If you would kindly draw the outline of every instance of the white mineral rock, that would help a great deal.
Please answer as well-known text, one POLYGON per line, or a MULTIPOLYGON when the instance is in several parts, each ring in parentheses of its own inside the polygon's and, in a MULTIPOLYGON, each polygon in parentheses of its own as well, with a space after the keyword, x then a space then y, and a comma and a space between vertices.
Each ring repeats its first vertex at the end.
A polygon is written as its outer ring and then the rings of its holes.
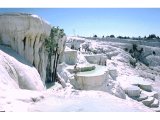
POLYGON ((46 74, 44 70, 45 70, 47 63, 47 56, 48 55, 44 54, 44 49, 43 44, 45 40, 46 37, 49 36, 51 28, 51 26, 40 18, 41 17, 35 17, 30 14, 26 14, 20 13, 11 14, 7 13, 9 14, 1 14, 0 17, 0 35, 3 42, 3 44, 8 45, 22 56, 24 56, 26 60, 27 60, 36 67, 40 74, 44 82, 46 74))
POLYGON ((21 56, 8 47, 0 46, 0 90, 16 89, 21 88, 21 89, 36 90, 44 90, 44 86, 42 82, 39 74, 37 70, 21 56))
MULTIPOLYGON (((39 72, 43 82, 45 82, 46 76, 46 69, 48 61, 48 56, 45 50, 44 43, 46 38, 50 35, 51 25, 46 22, 39 17, 38 16, 24 13, 7 13, 5 14, 0 14, 0 36, 2 43, 0 44, 4 44, 9 46, 18 53, 22 56, 24 56, 26 60, 30 62, 31 64, 35 66, 38 71, 39 72)), ((66 38, 65 37, 56 42, 60 45, 59 46, 58 53, 59 53, 63 52, 66 38)), ((60 53, 60 59, 62 55, 60 53)))
POLYGON ((136 97, 140 96, 140 88, 136 86, 131 86, 129 87, 125 90, 128 95, 128 96, 132 97, 136 97))
POLYGON ((150 107, 150 105, 154 102, 155 98, 153 97, 148 97, 148 99, 142 101, 143 104, 149 107, 150 107))

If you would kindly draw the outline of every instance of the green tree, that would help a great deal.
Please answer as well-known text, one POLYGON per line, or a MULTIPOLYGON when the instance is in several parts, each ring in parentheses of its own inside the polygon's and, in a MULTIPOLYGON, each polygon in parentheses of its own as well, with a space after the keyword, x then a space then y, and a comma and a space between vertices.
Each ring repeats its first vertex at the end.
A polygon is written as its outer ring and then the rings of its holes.
POLYGON ((97 35, 92 36, 95 38, 97 38, 97 35))
POLYGON ((115 38, 115 36, 114 35, 110 35, 110 38, 115 38))
POLYGON ((156 38, 156 35, 154 34, 152 34, 148 36, 147 39, 152 39, 156 38))
POLYGON ((118 36, 117 38, 122 39, 123 37, 122 36, 118 36))
POLYGON ((45 40, 45 44, 46 50, 48 53, 48 60, 49 60, 47 68, 48 76, 47 80, 48 79, 49 79, 48 82, 55 82, 56 80, 57 67, 59 59, 59 46, 58 41, 65 36, 64 30, 63 29, 59 29, 59 27, 52 27, 50 34, 50 36, 45 40), (54 56, 53 71, 52 73, 51 70, 52 65, 51 67, 52 56, 54 56))
POLYGON ((140 35, 138 38, 138 40, 141 40, 142 39, 140 35))
POLYGON ((133 51, 137 51, 137 44, 134 44, 132 45, 133 51))

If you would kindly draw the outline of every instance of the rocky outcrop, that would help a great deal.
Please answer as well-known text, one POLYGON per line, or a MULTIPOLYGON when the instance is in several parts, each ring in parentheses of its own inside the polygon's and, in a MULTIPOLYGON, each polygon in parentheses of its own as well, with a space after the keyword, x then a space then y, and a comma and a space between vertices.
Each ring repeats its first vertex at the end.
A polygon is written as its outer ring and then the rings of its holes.
POLYGON ((62 57, 64 62, 69 65, 75 65, 77 62, 77 51, 75 50, 69 49, 71 48, 66 47, 64 53, 64 55, 62 57))
MULTIPOLYGON (((0 34, 1 44, 4 44, 9 46, 19 54, 22 56, 34 66, 35 66, 39 73, 44 83, 45 82, 46 76, 46 69, 48 61, 48 55, 46 51, 45 50, 44 42, 46 38, 50 35, 51 25, 50 25, 46 22, 37 16, 35 15, 19 13, 14 13, 16 14, 1 14, 0 17, 0 34)), ((64 39, 62 39, 58 41, 59 47, 61 48, 60 52, 62 52, 64 48, 64 39)))
POLYGON ((149 106, 154 108, 156 107, 159 107, 159 100, 157 99, 153 100, 155 101, 149 106))
POLYGON ((90 55, 86 54, 87 55, 84 55, 87 61, 92 64, 105 65, 106 65, 107 56, 105 56, 101 54, 94 54, 90 55))
POLYGON ((144 90, 147 91, 151 92, 153 88, 152 87, 151 83, 147 82, 141 82, 143 83, 139 84, 139 87, 144 90))
POLYGON ((116 96, 117 97, 124 99, 126 99, 126 95, 124 90, 122 88, 118 82, 114 82, 113 88, 111 90, 111 94, 116 96))
POLYGON ((137 101, 141 101, 147 99, 149 97, 145 94, 141 93, 139 97, 138 96, 137 101))
POLYGON ((153 98, 159 99, 159 97, 158 92, 154 91, 150 92, 144 91, 142 91, 142 93, 150 97, 155 97, 153 98))
POLYGON ((81 44, 85 42, 85 39, 84 38, 80 38, 80 39, 77 37, 67 37, 67 41, 66 46, 70 48, 72 48, 76 50, 80 49, 78 50, 82 49, 82 48, 81 44))
POLYGON ((128 87, 125 91, 127 95, 128 93, 128 96, 133 97, 139 97, 140 95, 140 91, 139 87, 135 86, 132 86, 128 87))
POLYGON ((148 99, 142 101, 143 104, 149 107, 154 101, 156 99, 153 97, 148 97, 148 99))
POLYGON ((23 57, 19 55, 14 51, 11 48, 3 46, 0 45, 0 90, 4 90, 19 89, 37 90, 44 90, 45 88, 41 80, 41 78, 37 70, 28 62, 23 57))

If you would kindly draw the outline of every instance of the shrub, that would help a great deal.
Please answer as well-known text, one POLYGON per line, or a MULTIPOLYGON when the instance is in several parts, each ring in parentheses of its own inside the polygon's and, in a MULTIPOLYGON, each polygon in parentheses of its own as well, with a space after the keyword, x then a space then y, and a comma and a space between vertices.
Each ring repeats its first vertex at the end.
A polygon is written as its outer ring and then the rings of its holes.
POLYGON ((74 45, 71 45, 71 49, 74 49, 74 45))
POLYGON ((128 48, 124 48, 124 49, 127 53, 128 49, 128 48))
POLYGON ((136 51, 137 49, 137 45, 135 44, 132 45, 133 51, 136 51))
POLYGON ((136 60, 134 59, 135 60, 131 60, 129 61, 132 66, 135 67, 136 67, 136 60))
POLYGON ((153 51, 153 55, 156 55, 155 51, 153 51))
POLYGON ((92 51, 94 52, 92 53, 97 54, 97 51, 95 50, 92 51))
POLYGON ((130 48, 129 53, 133 53, 133 50, 131 49, 130 48))
POLYGON ((142 49, 138 52, 142 53, 143 52, 143 48, 140 48, 142 49))

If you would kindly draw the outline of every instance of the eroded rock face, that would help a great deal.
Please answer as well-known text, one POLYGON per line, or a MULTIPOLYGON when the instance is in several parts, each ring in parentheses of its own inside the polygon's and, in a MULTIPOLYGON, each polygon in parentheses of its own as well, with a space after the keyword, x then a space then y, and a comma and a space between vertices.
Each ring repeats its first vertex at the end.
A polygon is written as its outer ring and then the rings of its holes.
MULTIPOLYGON (((48 58, 48 55, 46 51, 45 52, 44 42, 46 38, 50 35, 51 25, 44 21, 40 18, 38 16, 29 14, 16 13, 14 14, 0 14, 0 32, 1 44, 4 44, 9 46, 19 54, 22 56, 34 66, 35 66, 39 73, 43 81, 44 82, 46 78, 46 70, 48 58)), ((61 48, 60 52, 62 52, 64 48, 64 40, 63 38, 57 42, 62 46, 58 46, 61 48)))

